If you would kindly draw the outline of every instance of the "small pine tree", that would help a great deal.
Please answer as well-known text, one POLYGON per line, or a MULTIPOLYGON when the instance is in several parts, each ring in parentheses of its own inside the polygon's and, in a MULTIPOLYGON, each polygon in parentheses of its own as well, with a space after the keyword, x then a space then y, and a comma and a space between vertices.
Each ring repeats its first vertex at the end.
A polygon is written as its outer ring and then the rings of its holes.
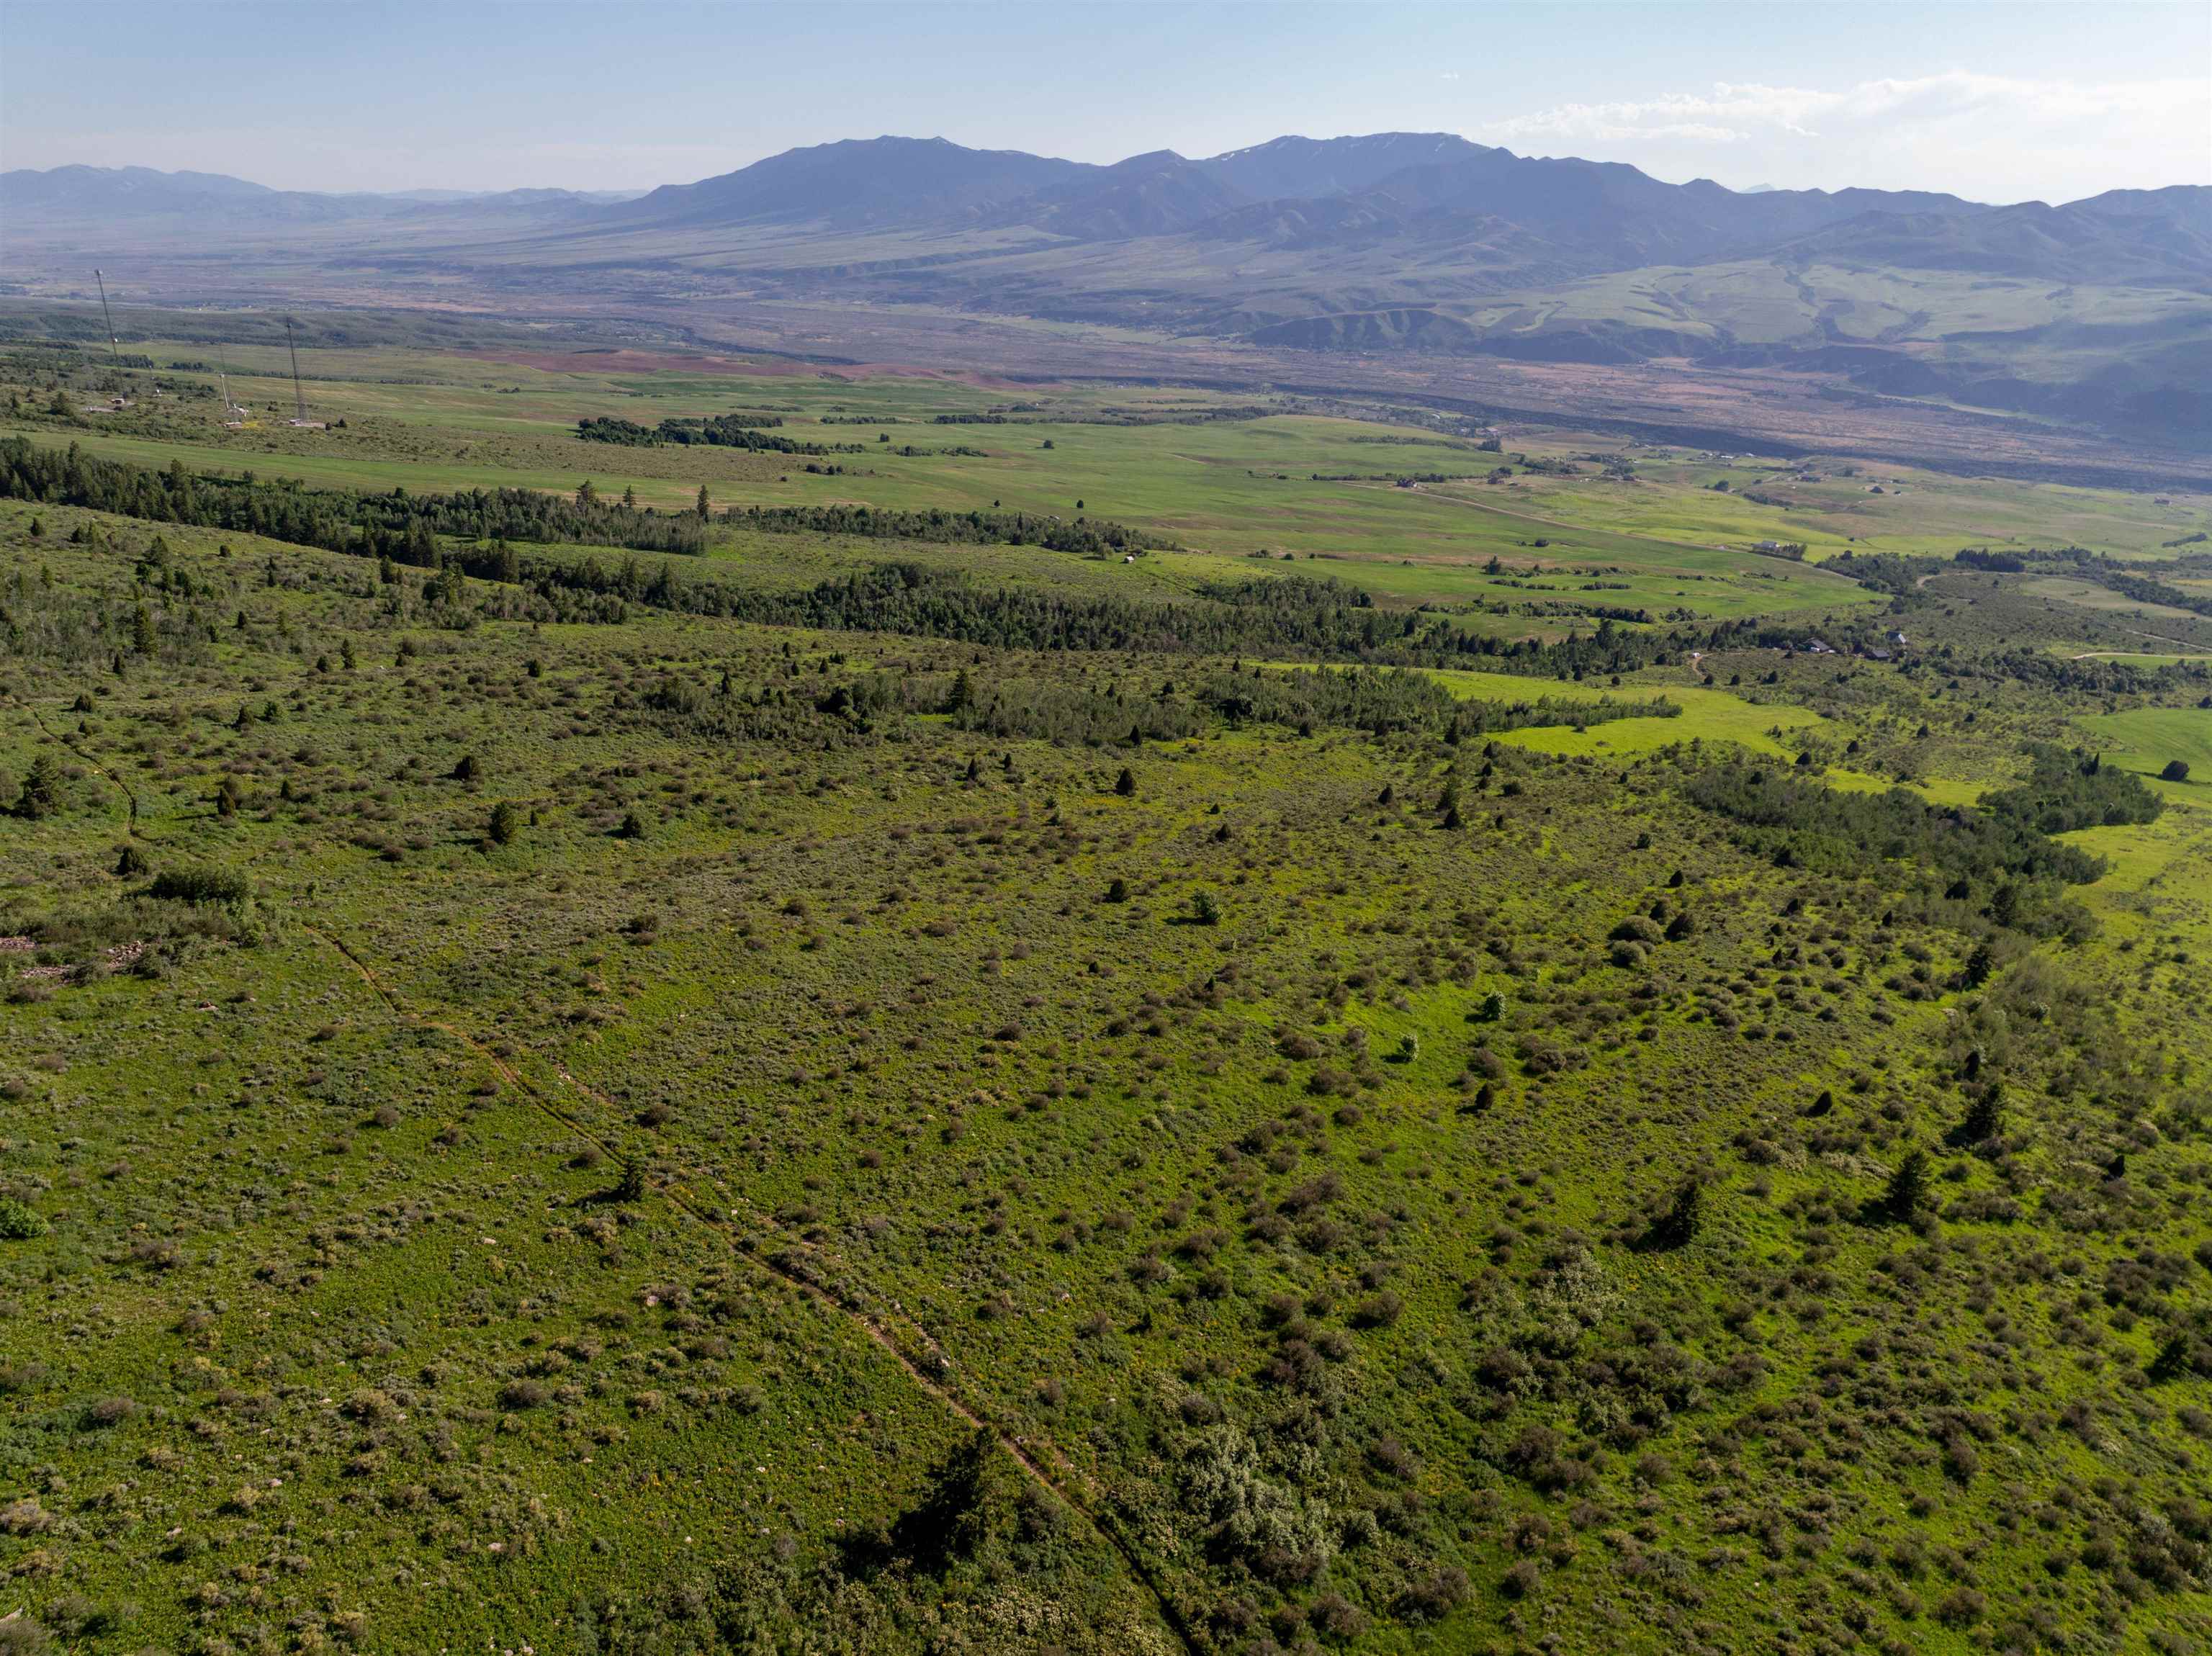
POLYGON ((520 827, 520 811, 513 801, 502 799, 495 804, 488 819, 486 833, 490 842, 498 846, 507 846, 514 840, 520 827))
POLYGON ((14 813, 25 820, 40 820, 50 815, 58 807, 62 780, 59 768, 50 755, 40 754, 33 759, 22 783, 14 813))
POLYGON ((1999 1137, 2002 1131, 2002 1086, 1993 1080, 1971 1099, 1966 1113, 1960 1125, 1960 1139, 1966 1144, 1980 1144, 1999 1137))
POLYGON ((1121 770, 1115 785, 1115 792, 1121 797, 1133 797, 1136 792, 1136 783, 1132 770, 1126 767, 1121 770))
POLYGON ((642 1199, 646 1192, 645 1163, 641 1157, 628 1155, 623 1160, 621 1175, 611 1193, 614 1200, 625 1203, 634 1203, 642 1199))
POLYGON ((222 779, 216 794, 215 803, 218 816, 226 819, 234 818, 243 802, 243 796, 236 778, 227 774, 222 779))
POLYGON ((1667 1211, 1654 1222, 1646 1234, 1646 1246, 1663 1249, 1677 1249, 1693 1240, 1702 1229, 1705 1216, 1704 1183, 1694 1174, 1677 1188, 1667 1211))
POLYGON ((1127 901, 1128 889, 1126 880, 1117 877, 1111 880, 1103 900, 1109 903, 1119 904, 1127 901))
POLYGON ((1927 1152, 1916 1147, 1909 1149, 1893 1173, 1880 1205, 1883 1213, 1892 1218, 1908 1222, 1922 1214, 1929 1199, 1927 1152))
POLYGON ((1200 925, 1214 926, 1219 923, 1221 913, 1217 901, 1210 892, 1200 890, 1194 895, 1190 902, 1190 917, 1193 923, 1200 925))

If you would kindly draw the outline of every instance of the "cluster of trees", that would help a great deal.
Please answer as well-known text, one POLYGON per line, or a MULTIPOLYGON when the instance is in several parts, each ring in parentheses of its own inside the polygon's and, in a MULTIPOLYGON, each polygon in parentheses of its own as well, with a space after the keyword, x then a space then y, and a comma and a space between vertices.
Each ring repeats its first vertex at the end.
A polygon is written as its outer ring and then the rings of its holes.
POLYGON ((176 461, 165 470, 88 456, 74 443, 65 452, 35 446, 24 438, 0 439, 0 496, 89 508, 149 520, 214 528, 428 567, 439 562, 438 537, 607 545, 641 550, 694 553, 704 547, 703 525, 696 514, 666 514, 584 495, 573 500, 529 490, 501 488, 428 495, 310 488, 296 482, 188 472, 176 461))
POLYGON ((1245 584, 1286 590, 1247 596, 1243 586, 1202 590, 1203 602, 1168 604, 971 585, 961 573, 903 562, 884 564, 826 581, 803 593, 725 591, 733 611, 747 619, 823 629, 889 631, 1008 647, 1048 650, 1140 650, 1227 654, 1311 642, 1338 653, 1357 653, 1360 638, 1352 597, 1331 583, 1292 581, 1245 584))
POLYGON ((1890 553, 1870 554, 1848 550, 1826 561, 1822 567, 1850 578, 1864 587, 1905 600, 1908 604, 1926 602, 1917 584, 1923 577, 1949 569, 1951 561, 1937 557, 1909 555, 1890 553))
POLYGON ((1920 578, 1958 567, 2001 573, 2024 573, 2035 564, 2062 567, 2135 602, 2158 604, 2212 617, 2212 598, 2146 574, 2118 561, 2079 546, 2032 549, 2024 553, 1963 548, 1951 558, 1846 552, 1829 561, 1826 567, 1857 580, 1862 585, 1911 602, 1925 602, 1917 585, 1920 578))
POLYGON ((2199 616, 2212 617, 2212 597, 2135 573, 2105 561, 2090 571, 2099 584, 2133 601, 2186 610, 2199 616))
POLYGON ((716 691, 672 674, 641 699, 650 712, 675 716, 698 736, 819 743, 824 731, 806 715, 821 714, 864 733, 884 714, 927 713, 947 715, 954 727, 1002 739, 1030 738, 1089 747, 1125 746, 1194 737, 1224 721, 1235 725, 1266 722, 1310 735, 1321 727, 1354 729, 1377 735, 1420 731, 1454 743, 1496 731, 1677 713, 1677 705, 1661 700, 1461 701, 1423 673, 1360 667, 1283 670, 1237 664, 1152 682, 1118 671, 1091 681, 1059 676, 993 676, 976 671, 900 676, 873 671, 803 693, 791 688, 724 684, 716 691))
POLYGON ((1322 727, 1357 729, 1376 736, 1412 731, 1438 734, 1452 744, 1492 731, 1677 714, 1679 707, 1664 701, 1564 702, 1547 698, 1511 701, 1459 701, 1426 675, 1364 667, 1281 671, 1238 664, 1178 683, 1170 677, 1154 689, 1115 681, 1102 687, 1028 678, 976 684, 964 673, 953 682, 940 704, 957 726, 1004 738, 1027 737, 1096 746, 1180 739, 1198 734, 1218 721, 1270 724, 1308 734, 1322 727))
POLYGON ((1031 737, 1066 743, 1097 746, 1183 739, 1200 734, 1211 723, 1199 698, 1175 695, 1171 687, 1155 695, 1133 686, 1127 693, 1048 678, 1023 677, 974 685, 964 674, 955 681, 945 703, 956 728, 985 733, 997 738, 1031 737))
MULTIPOLYGON (((2134 601, 2184 610, 2201 616, 2212 616, 2212 598, 2142 573, 2138 568, 2078 545, 2049 549, 2032 549, 2025 555, 1969 549, 1958 552, 1954 562, 1966 567, 1995 572, 2018 573, 2027 569, 2031 561, 2066 566, 2081 576, 2134 601)), ((2200 568, 2206 561, 2200 558, 2189 558, 2167 567, 2168 570, 2200 568)), ((2189 543, 2178 541, 2166 543, 2170 547, 2189 543)))
POLYGON ((1299 728, 1326 725, 1353 728, 1379 735, 1407 731, 1434 731, 1451 743, 1496 731, 1567 725, 1583 725, 1634 717, 1679 716, 1680 707, 1662 698, 1644 701, 1605 697, 1595 702, 1539 697, 1507 701, 1458 700, 1435 680, 1423 674, 1362 668, 1243 671, 1235 668, 1210 676, 1199 685, 1199 693, 1210 710, 1231 722, 1260 721, 1299 728))
POLYGON ((1986 795, 1980 804, 1991 814, 2049 836, 2093 827, 2147 823, 2160 816, 2164 801, 2134 773, 2103 765, 2100 755, 2040 743, 2033 749, 2031 776, 2017 786, 1986 795))
POLYGON ((738 507, 723 515, 723 521, 773 533, 819 533, 944 543, 1032 545, 1054 550, 1097 555, 1141 549, 1174 549, 1174 541, 1109 519, 1079 518, 1071 522, 1053 516, 1002 511, 900 511, 860 504, 805 507, 738 507))
POLYGON ((862 445, 815 443, 769 434, 769 429, 783 424, 779 416, 734 414, 708 417, 665 419, 652 428, 620 417, 604 416, 580 419, 577 434, 581 440, 629 446, 703 446, 738 448, 750 451, 815 456, 864 452, 862 445))
POLYGON ((1738 843, 1784 865, 1895 883, 1899 864, 1918 865, 1927 887, 1942 886, 1947 900, 1983 901, 1989 918, 1999 925, 2038 931, 2060 917, 2059 888, 2094 881, 2106 869, 2101 858, 2050 836, 2098 823, 2146 822, 2157 817, 2164 802, 2139 779, 2084 755, 2045 747, 2034 749, 2031 776, 2018 786, 1985 796, 1978 809, 1936 807, 1902 788, 1879 794, 1843 792, 1765 763, 1741 761, 1706 767, 1689 778, 1683 791, 1692 803, 1731 821, 1738 843))
POLYGON ((1631 672, 1647 666, 1675 664, 1688 651, 1711 652, 1761 646, 1778 646, 1790 641, 1791 635, 1750 620, 1719 622, 1705 628, 1640 629, 1620 626, 1607 616, 1592 632, 1548 643, 1532 638, 1509 640, 1461 629, 1439 622, 1409 644, 1410 656, 1442 667, 1478 658, 1486 669, 1569 679, 1631 672))

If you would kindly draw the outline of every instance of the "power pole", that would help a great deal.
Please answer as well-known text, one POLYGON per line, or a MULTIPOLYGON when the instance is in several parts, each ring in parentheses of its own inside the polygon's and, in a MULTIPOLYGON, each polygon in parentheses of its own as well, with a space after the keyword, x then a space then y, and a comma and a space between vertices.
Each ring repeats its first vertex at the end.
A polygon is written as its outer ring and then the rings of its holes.
POLYGON ((296 422, 303 426, 307 421, 303 390, 301 386, 294 339, 292 318, 287 317, 285 320, 288 343, 295 388, 296 422))
POLYGON ((119 350, 112 321, 112 312, 105 290, 103 273, 96 268, 95 276, 102 302, 103 312, 110 338, 112 357, 114 367, 120 371, 119 350))

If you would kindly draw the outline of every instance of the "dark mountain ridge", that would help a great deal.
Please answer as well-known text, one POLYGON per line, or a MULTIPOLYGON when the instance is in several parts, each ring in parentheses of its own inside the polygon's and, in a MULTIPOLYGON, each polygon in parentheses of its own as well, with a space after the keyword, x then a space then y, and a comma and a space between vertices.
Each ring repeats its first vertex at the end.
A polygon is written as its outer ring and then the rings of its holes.
POLYGON ((1627 164, 1522 155, 1449 134, 1391 132, 1327 139, 1291 136, 1206 158, 1155 150, 1108 165, 895 136, 793 149, 732 172, 613 203, 560 190, 433 199, 274 191, 223 175, 78 167, 0 174, 0 259, 10 276, 77 269, 94 250, 138 270, 156 258, 220 282, 246 253, 310 283, 334 261, 391 282, 473 280, 485 293, 661 299, 679 268, 689 301, 859 300, 1118 325, 1284 349, 1606 364, 1667 360, 1839 373, 1864 391, 2118 420, 2212 426, 2201 374, 2212 357, 2212 187, 2112 191, 2072 203, 1988 204, 1931 191, 1729 189, 1706 179, 1671 185, 1627 164))

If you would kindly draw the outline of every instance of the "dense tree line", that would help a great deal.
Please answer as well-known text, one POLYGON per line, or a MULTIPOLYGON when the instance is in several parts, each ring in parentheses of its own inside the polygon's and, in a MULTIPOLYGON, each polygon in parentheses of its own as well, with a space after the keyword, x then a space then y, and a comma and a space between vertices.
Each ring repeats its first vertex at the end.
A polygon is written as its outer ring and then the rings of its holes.
POLYGON ((1097 555, 1141 549, 1175 549, 1176 543, 1170 539, 1108 519, 1079 518, 1071 522, 1050 515, 997 511, 899 511, 860 504, 804 507, 741 507, 720 514, 723 522, 774 533, 817 533, 945 543, 1035 545, 1054 550, 1097 555))
POLYGON ((1433 666, 1480 664, 1485 669, 1577 680, 1591 676, 1624 674, 1650 666, 1675 665, 1691 651, 1711 652, 1752 647, 1783 647, 1802 640, 1802 634, 1749 619, 1717 622, 1705 628, 1680 627, 1666 630, 1624 627, 1606 617, 1593 632, 1548 643, 1534 638, 1508 640, 1438 624, 1421 633, 1414 652, 1433 666))
POLYGON ((747 451, 814 456, 864 452, 862 445, 821 444, 769 434, 768 428, 782 425, 779 416, 732 414, 709 417, 665 419, 652 428, 614 416, 587 418, 578 421, 578 436, 582 440, 629 446, 702 446, 737 448, 747 451))
POLYGON ((2212 617, 2212 597, 2107 564, 2094 570, 2094 579, 2105 587, 2136 603, 2155 604, 2185 610, 2203 616, 2212 617))
POLYGON ((295 482, 189 473, 176 461, 165 470, 86 456, 75 443, 65 452, 35 446, 23 438, 0 439, 0 496, 82 507, 149 520, 213 528, 425 567, 440 562, 439 537, 607 545, 641 550, 692 553, 704 546, 703 525, 694 514, 665 514, 584 496, 574 500, 525 489, 470 490, 432 496, 312 488, 295 482))
POLYGON ((899 632, 1006 647, 1050 650, 1139 650, 1225 654, 1304 645, 1340 654, 1357 654, 1360 643, 1358 595, 1330 584, 1299 581, 1247 583, 1233 588, 1202 589, 1203 602, 1164 604, 1024 589, 989 588, 971 585, 962 574, 908 563, 890 563, 827 580, 805 593, 725 591, 732 614, 751 620, 825 629, 899 632), (1252 585, 1297 590, 1250 592, 1252 585))
POLYGON ((2124 562, 2076 545, 2023 553, 1963 548, 1951 558, 1846 552, 1826 561, 1826 567, 1856 579, 1862 585, 1914 604, 1926 601, 1917 583, 1926 576, 1960 568, 1996 573, 2023 573, 2035 565, 2060 567, 2133 601, 2185 610, 2212 617, 2212 598, 2147 574, 2124 562))
POLYGON ((2203 661, 2177 662, 2150 668, 2116 659, 2094 658, 2073 658, 2021 647, 1984 659, 1979 666, 1946 664, 1947 669, 1962 677, 1970 674, 1997 682, 2036 685, 2063 692, 2159 695, 2212 682, 2212 670, 2203 661))
POLYGON ((1435 679, 1421 673, 1360 669, 1271 670, 1255 668, 1248 673, 1233 669, 1211 675, 1200 685, 1200 695, 1210 709, 1233 723, 1257 720, 1291 727, 1327 725, 1352 727, 1378 735, 1406 731, 1434 731, 1453 743, 1493 731, 1559 725, 1588 725, 1627 718, 1677 716, 1681 708, 1662 697, 1647 700, 1602 697, 1595 702, 1537 697, 1503 701, 1464 701, 1454 696, 1435 679))
POLYGON ((1179 682, 1170 676, 1155 688, 1117 678, 1100 687, 1047 678, 976 682, 963 672, 945 688, 937 708, 951 714, 955 725, 1006 738, 1027 737, 1097 745, 1178 739, 1200 733, 1218 722, 1270 724, 1308 734, 1324 727, 1358 729, 1376 735, 1421 731, 1455 743, 1487 731, 1676 714, 1680 708, 1662 700, 1566 702, 1548 699, 1464 702, 1423 672, 1357 668, 1286 670, 1238 664, 1179 682))

